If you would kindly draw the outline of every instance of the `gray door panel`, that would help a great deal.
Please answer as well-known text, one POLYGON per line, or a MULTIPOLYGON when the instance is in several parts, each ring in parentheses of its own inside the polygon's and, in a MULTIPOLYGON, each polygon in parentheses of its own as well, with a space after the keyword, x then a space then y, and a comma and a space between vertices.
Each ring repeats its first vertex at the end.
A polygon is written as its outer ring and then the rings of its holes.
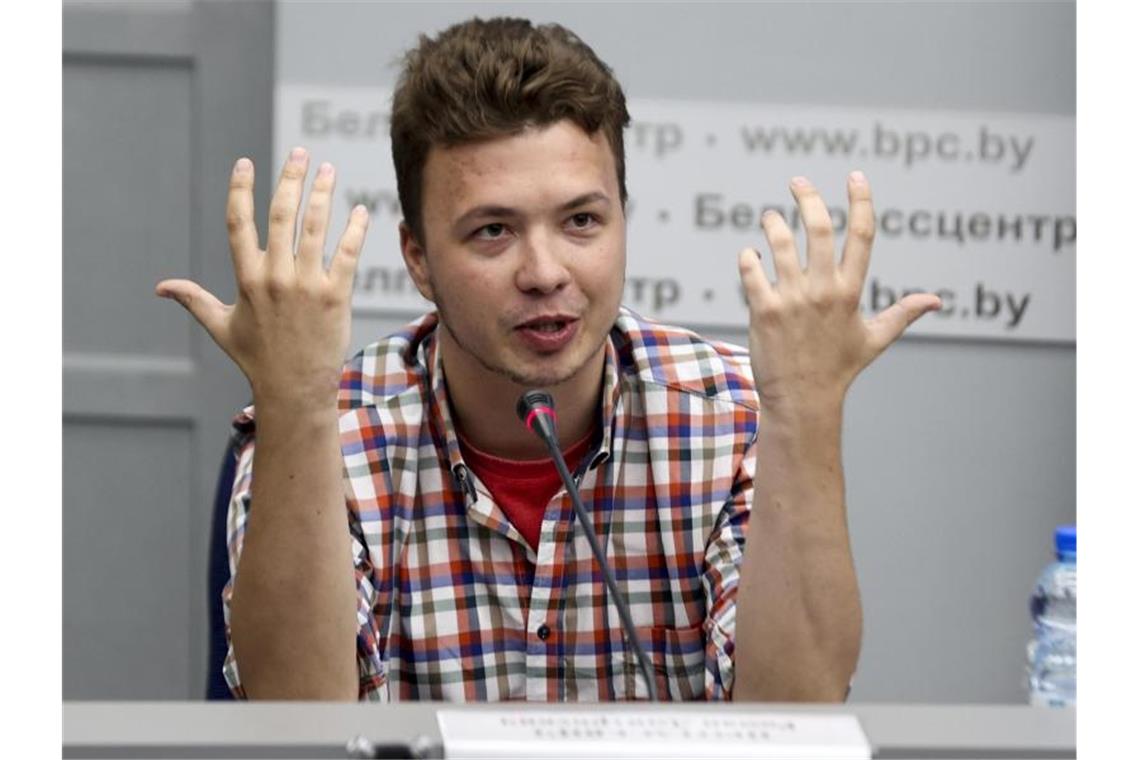
MULTIPOLYGON (((234 292, 223 216, 229 166, 242 154, 264 167, 271 164, 274 9, 273 3, 133 3, 65 3, 63 18, 63 579, 64 699, 195 699, 204 693, 206 673, 206 552, 215 477, 233 412, 248 400, 248 387, 238 371, 180 306, 154 297, 153 286, 164 277, 192 277, 228 302, 234 292)), ((266 207, 268 182, 257 190, 258 208, 266 207)))

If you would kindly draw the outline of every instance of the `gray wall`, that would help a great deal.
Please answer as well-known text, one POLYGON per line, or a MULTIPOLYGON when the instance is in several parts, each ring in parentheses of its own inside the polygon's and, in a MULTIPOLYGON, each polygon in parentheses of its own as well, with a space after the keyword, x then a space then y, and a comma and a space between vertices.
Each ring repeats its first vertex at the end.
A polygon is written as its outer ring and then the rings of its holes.
MULTIPOLYGON (((205 694, 207 637, 207 545, 214 485, 232 413, 250 394, 241 375, 178 305, 153 296, 155 283, 165 277, 191 277, 227 300, 232 300, 233 282, 224 221, 225 196, 231 164, 240 154, 266 165, 271 149, 273 7, 272 3, 68 2, 63 7, 63 537, 63 694, 65 699, 192 699, 205 694)), ((269 188, 257 190, 263 209, 269 188)))
MULTIPOLYGON (((847 403, 844 449, 852 537, 865 610, 864 644, 853 701, 1021 702, 1023 645, 1029 633, 1026 600, 1035 575, 1048 558, 1053 525, 1075 520, 1075 346, 907 338, 895 346, 857 380, 847 403)), ((817 104, 1021 113, 1075 114, 1075 9, 1073 3, 851 3, 821 4, 485 3, 379 4, 280 2, 278 16, 277 83, 393 86, 396 56, 423 34, 470 16, 515 15, 564 23, 586 40, 615 70, 629 97, 817 104), (314 40, 336 40, 336 54, 314 40)), ((353 343, 358 347, 396 328, 413 314, 395 314, 390 318, 356 318, 353 343)), ((709 334, 739 343, 747 341, 744 329, 709 334)), ((396 245, 396 238, 381 239, 374 229, 367 245, 396 245)))
MULTIPOLYGON (((1075 106, 1075 10, 1071 3, 865 5, 433 4, 278 3, 275 15, 254 3, 66 3, 64 10, 64 698, 198 698, 205 667, 205 547, 210 491, 228 415, 248 394, 238 374, 189 318, 149 294, 155 280, 167 275, 198 275, 226 300, 232 297, 222 212, 228 167, 239 154, 271 166, 268 93, 274 77, 281 83, 392 85, 394 58, 417 38, 468 15, 510 13, 563 22, 583 36, 616 71, 629 96, 1072 114, 1075 106)), ((1051 527, 1075 516, 1075 347, 904 339, 866 372, 850 393, 844 435, 850 518, 865 611, 864 650, 852 698, 861 701, 1020 702, 1021 652, 1028 630, 1024 599, 1046 558, 1051 527)), ((414 315, 355 319, 353 344, 360 347, 414 315)), ((269 183, 259 183, 258 205, 264 215, 269 183)), ((743 329, 714 335, 743 343, 743 329)), ((374 235, 368 245, 396 245, 374 235)))

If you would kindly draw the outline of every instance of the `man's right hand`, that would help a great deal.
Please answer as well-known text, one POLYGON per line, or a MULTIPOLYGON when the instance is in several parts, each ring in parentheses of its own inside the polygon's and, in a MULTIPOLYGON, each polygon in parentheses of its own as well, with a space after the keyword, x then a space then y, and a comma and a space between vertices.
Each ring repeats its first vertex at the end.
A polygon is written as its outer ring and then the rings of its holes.
POLYGON ((227 223, 238 292, 236 304, 227 305, 193 281, 172 279, 158 283, 155 294, 176 300, 187 309, 245 374, 252 387, 255 405, 313 410, 335 408, 340 376, 350 338, 352 285, 368 222, 367 209, 355 206, 326 271, 323 256, 335 177, 332 164, 322 164, 313 183, 294 256, 295 230, 309 158, 305 149, 295 148, 287 161, 270 205, 267 249, 261 251, 254 216, 254 166, 248 158, 238 160, 232 173, 227 204, 227 223))
POLYGON ((169 279, 156 285, 157 294, 181 302, 249 378, 257 411, 257 441, 250 465, 258 474, 248 483, 251 501, 261 507, 250 511, 241 498, 232 501, 231 518, 242 536, 239 571, 235 571, 230 602, 231 643, 246 697, 290 699, 356 699, 359 677, 355 656, 357 595, 337 421, 337 391, 350 335, 352 283, 369 218, 362 208, 354 208, 327 270, 322 259, 334 183, 332 165, 323 164, 313 183, 294 256, 295 230, 308 163, 306 151, 297 148, 288 159, 270 205, 267 249, 260 251, 254 217, 252 162, 241 158, 234 167, 227 204, 227 220, 238 293, 235 305, 225 305, 195 282, 169 279))

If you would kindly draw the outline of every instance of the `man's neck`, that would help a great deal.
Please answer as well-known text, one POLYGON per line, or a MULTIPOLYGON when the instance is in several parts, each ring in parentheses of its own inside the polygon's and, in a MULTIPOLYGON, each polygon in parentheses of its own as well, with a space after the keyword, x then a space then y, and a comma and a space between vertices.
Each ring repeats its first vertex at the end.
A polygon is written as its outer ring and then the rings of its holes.
MULTIPOLYGON (((541 459, 549 455, 544 443, 519 420, 515 410, 519 395, 532 388, 520 386, 504 376, 488 370, 463 351, 451 337, 445 327, 439 331, 439 347, 453 420, 468 442, 484 453, 515 460, 541 459)), ((542 388, 553 396, 557 412, 559 444, 564 450, 584 437, 596 423, 603 384, 605 345, 571 378, 557 385, 542 388)))

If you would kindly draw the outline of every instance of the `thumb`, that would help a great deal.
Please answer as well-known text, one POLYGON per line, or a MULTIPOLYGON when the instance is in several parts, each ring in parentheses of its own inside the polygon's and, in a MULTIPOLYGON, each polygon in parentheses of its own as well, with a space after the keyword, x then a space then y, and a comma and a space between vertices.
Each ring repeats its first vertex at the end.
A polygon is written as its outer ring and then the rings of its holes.
POLYGON ((219 339, 225 324, 225 319, 228 309, 219 299, 196 283, 189 280, 173 279, 159 282, 154 290, 157 296, 178 301, 207 331, 221 346, 223 342, 219 339))
POLYGON ((937 296, 925 293, 908 295, 869 320, 868 325, 875 354, 880 353, 901 336, 905 330, 919 318, 929 312, 938 310, 942 307, 941 299, 937 296))

